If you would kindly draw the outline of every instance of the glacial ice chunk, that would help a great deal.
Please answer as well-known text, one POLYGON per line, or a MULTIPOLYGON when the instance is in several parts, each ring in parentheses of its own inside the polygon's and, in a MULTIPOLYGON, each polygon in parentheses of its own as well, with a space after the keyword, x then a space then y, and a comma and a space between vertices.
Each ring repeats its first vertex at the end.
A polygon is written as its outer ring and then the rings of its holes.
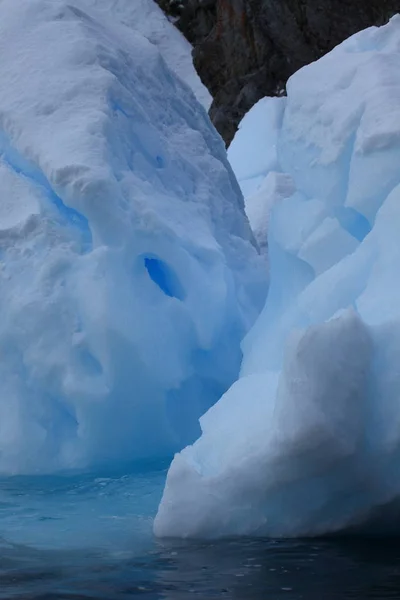
POLYGON ((266 287, 265 269, 256 250, 244 211, 241 193, 227 161, 224 145, 189 88, 169 69, 155 46, 109 13, 106 21, 87 1, 38 0, 3 0, 0 5, 0 281, 0 473, 37 473, 169 455, 199 435, 198 419, 237 377, 241 356, 239 343, 261 309, 266 287))
POLYGON ((323 527, 341 520, 340 496, 346 497, 347 489, 342 489, 343 482, 357 484, 357 478, 362 475, 362 461, 358 462, 363 436, 363 425, 366 408, 365 394, 371 351, 368 332, 355 312, 350 309, 328 322, 293 333, 288 343, 282 371, 278 379, 270 372, 241 378, 226 394, 201 420, 203 435, 195 444, 176 457, 170 469, 163 498, 155 523, 156 535, 213 537, 216 532, 220 535, 291 535, 300 527, 308 526, 308 533, 324 533, 323 527), (314 520, 314 514, 324 512, 328 515, 323 523, 314 520), (332 508, 332 495, 337 496, 337 506, 332 508))
POLYGON ((288 83, 288 96, 277 141, 277 170, 290 176, 297 191, 274 204, 268 221, 268 254, 270 269, 270 286, 264 310, 242 344, 244 355, 239 379, 201 419, 202 437, 174 457, 154 527, 157 536, 212 537, 235 535, 306 536, 343 532, 388 533, 399 532, 400 482, 397 471, 400 458, 400 382, 398 360, 400 345, 400 287, 398 283, 400 210, 399 154, 400 150, 400 15, 385 26, 358 33, 326 56, 296 73, 288 83))

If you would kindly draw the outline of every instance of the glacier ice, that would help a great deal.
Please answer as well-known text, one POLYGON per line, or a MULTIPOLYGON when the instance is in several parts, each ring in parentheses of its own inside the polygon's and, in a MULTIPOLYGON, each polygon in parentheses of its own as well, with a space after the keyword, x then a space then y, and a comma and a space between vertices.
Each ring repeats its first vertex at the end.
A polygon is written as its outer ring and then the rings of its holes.
MULTIPOLYGON (((211 537, 234 535, 304 536, 350 531, 392 533, 400 510, 400 481, 397 470, 400 459, 400 372, 398 361, 400 346, 400 287, 398 283, 400 206, 400 15, 384 27, 367 29, 344 42, 325 57, 297 72, 288 83, 288 95, 277 139, 277 161, 272 170, 292 178, 294 192, 274 202, 267 223, 270 287, 264 310, 243 342, 243 359, 240 378, 201 419, 202 437, 175 456, 169 471, 164 494, 155 523, 155 533, 160 536, 211 537)), ((266 152, 266 169, 271 158, 266 152)))
POLYGON ((236 176, 245 198, 256 192, 270 171, 275 171, 278 165, 277 148, 278 136, 282 121, 286 101, 286 97, 266 97, 258 101, 248 112, 241 121, 237 132, 228 149, 228 158, 236 176))
POLYGON ((286 99, 285 97, 267 97, 262 99, 252 107, 242 120, 237 133, 228 150, 228 157, 244 196, 245 202, 245 210, 255 237, 261 252, 267 255, 268 245, 268 225, 271 212, 275 203, 293 194, 295 189, 292 179, 288 173, 278 172, 279 167, 277 152, 278 134, 281 126, 286 99))
POLYGON ((235 380, 241 361, 240 340, 255 320, 265 300, 266 274, 244 214, 242 195, 226 159, 225 147, 190 89, 167 66, 156 47, 142 35, 101 10, 101 2, 46 0, 1 0, 0 9, 0 174, 1 178, 0 231, 0 473, 36 473, 91 466, 95 464, 169 455, 194 439, 198 433, 198 418, 235 380))
POLYGON ((269 171, 258 187, 256 191, 245 198, 245 210, 251 227, 260 250, 263 254, 268 255, 268 237, 269 221, 274 205, 284 199, 291 196, 295 190, 292 178, 285 173, 273 171, 269 171))

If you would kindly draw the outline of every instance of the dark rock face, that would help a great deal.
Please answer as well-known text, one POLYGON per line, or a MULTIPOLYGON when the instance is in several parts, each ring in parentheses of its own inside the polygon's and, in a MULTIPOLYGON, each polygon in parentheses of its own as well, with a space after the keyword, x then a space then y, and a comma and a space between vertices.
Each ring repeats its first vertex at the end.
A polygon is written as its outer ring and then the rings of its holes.
POLYGON ((212 31, 215 26, 217 18, 217 0, 155 0, 162 9, 168 16, 173 18, 176 25, 195 48, 203 42, 212 31))
POLYGON ((263 96, 284 94, 287 79, 301 67, 317 59, 354 33, 369 26, 384 24, 391 16, 400 11, 400 0, 157 0, 162 8, 177 18, 176 23, 194 47, 194 64, 201 78, 214 98, 210 111, 211 118, 227 144, 232 140, 239 122, 246 112, 263 96))

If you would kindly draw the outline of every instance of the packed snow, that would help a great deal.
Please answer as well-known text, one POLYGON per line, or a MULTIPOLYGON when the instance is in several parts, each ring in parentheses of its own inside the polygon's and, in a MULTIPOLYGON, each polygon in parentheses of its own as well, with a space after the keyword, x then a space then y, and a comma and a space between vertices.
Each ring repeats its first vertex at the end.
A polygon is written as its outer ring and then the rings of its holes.
POLYGON ((212 102, 212 98, 208 90, 202 82, 194 67, 192 57, 192 47, 177 28, 167 18, 154 0, 75 0, 74 4, 81 6, 92 13, 96 10, 97 16, 108 23, 110 19, 117 20, 120 25, 130 28, 144 36, 152 43, 156 45, 168 65, 192 90, 201 104, 208 110, 212 102))
POLYGON ((120 22, 120 17, 90 6, 89 0, 2 0, 0 7, 0 168, 1 183, 0 220, 0 353, 0 473, 47 472, 170 455, 199 435, 198 417, 213 404, 237 377, 241 360, 240 341, 255 319, 265 300, 266 274, 245 215, 242 195, 228 163, 224 145, 189 87, 169 69, 156 46, 120 22))
MULTIPOLYGON (((393 533, 400 506, 400 480, 397 473, 400 456, 400 368, 400 287, 398 283, 400 210, 400 15, 384 27, 368 29, 350 38, 326 56, 296 73, 290 80, 281 126, 269 141, 278 148, 273 171, 293 182, 294 192, 274 203, 266 221, 271 284, 264 310, 243 343, 244 356, 239 380, 201 419, 202 437, 176 456, 169 470, 164 494, 155 523, 155 533, 160 536, 213 537, 232 535, 304 536, 350 531, 393 533)), ((251 138, 235 151, 244 155, 244 180, 269 172, 273 150, 266 149, 264 168, 259 161, 253 172, 247 164, 251 149, 251 138)))

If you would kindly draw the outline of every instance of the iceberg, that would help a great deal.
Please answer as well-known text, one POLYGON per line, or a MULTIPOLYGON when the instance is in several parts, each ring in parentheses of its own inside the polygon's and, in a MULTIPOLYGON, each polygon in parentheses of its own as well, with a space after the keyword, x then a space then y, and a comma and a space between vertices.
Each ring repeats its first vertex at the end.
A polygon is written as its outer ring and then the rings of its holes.
POLYGON ((241 359, 240 341, 254 322, 265 300, 267 276, 244 212, 242 195, 228 162, 224 146, 190 88, 166 64, 155 44, 88 0, 65 2, 58 0, 3 0, 0 4, 0 171, 1 182, 0 223, 0 472, 6 474, 43 473, 170 456, 199 435, 198 419, 237 378, 241 359))
MULTIPOLYGON (((277 158, 273 171, 292 180, 293 192, 273 203, 265 226, 267 231, 270 286, 264 310, 243 342, 243 360, 239 379, 201 419, 202 436, 174 457, 154 527, 156 535, 207 538, 234 535, 309 536, 354 532, 394 533, 400 506, 400 479, 397 472, 400 459, 400 370, 397 362, 400 348, 400 287, 396 278, 400 256, 399 232, 400 222, 400 15, 381 28, 370 28, 348 39, 326 56, 296 73, 287 84, 288 95, 276 140, 277 158)), ((259 193, 269 167, 271 152, 267 152, 261 180, 250 193, 259 193)), ((269 202, 270 195, 259 195, 259 202, 269 202)))

